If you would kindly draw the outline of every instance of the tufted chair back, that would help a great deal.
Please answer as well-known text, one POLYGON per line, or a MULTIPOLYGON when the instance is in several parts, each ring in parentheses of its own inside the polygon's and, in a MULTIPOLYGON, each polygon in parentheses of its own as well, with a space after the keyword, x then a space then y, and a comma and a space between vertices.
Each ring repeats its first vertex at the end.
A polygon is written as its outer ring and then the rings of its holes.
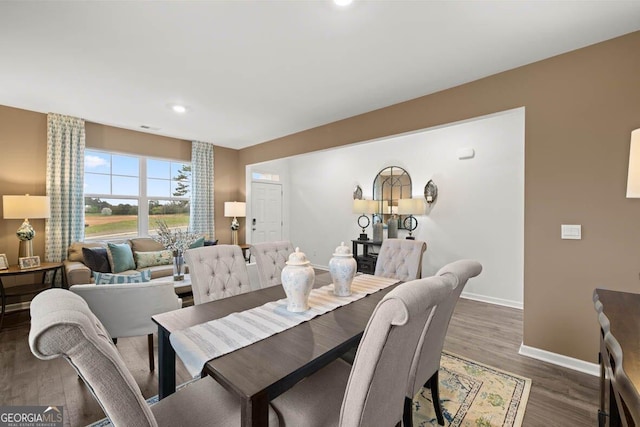
POLYGON ((378 257, 374 274, 377 276, 388 277, 404 281, 420 279, 421 275, 423 253, 426 251, 426 243, 418 240, 400 239, 388 239, 383 241, 378 257))
MULTIPOLYGON (((40 359, 49 360, 62 357, 71 364, 110 419, 113 426, 155 427, 160 426, 218 427, 239 426, 241 419, 241 403, 239 398, 226 391, 223 387, 209 376, 194 382, 149 407, 134 377, 128 369, 105 328, 81 296, 63 289, 55 288, 39 293, 30 304, 31 322, 29 345, 33 354, 40 359)), ((278 426, 277 414, 269 407, 269 427, 278 426)))
MULTIPOLYGON (((436 273, 435 277, 443 277, 448 278, 453 291, 436 307, 431 325, 424 330, 417 347, 409 376, 407 398, 410 402, 423 386, 431 388, 432 400, 439 423, 442 419, 442 409, 439 402, 438 375, 442 350, 450 321, 455 307, 462 292, 468 280, 479 275, 482 270, 482 266, 478 261, 464 259, 447 264, 436 273)), ((404 415, 411 417, 410 413, 404 415)))
POLYGON ((186 250, 185 259, 188 265, 191 278, 194 304, 199 304, 251 291, 251 288, 246 263, 241 248, 236 245, 215 245, 186 250))
POLYGON ((38 294, 30 304, 31 324, 29 343, 32 353, 40 359, 47 360, 62 356, 70 362, 78 374, 86 383, 114 425, 133 426, 158 426, 155 418, 146 402, 135 380, 125 365, 105 328, 92 312, 82 297, 63 289, 51 289, 38 294))
POLYGON ((290 254, 295 251, 290 241, 279 241, 277 242, 265 242, 253 244, 251 248, 251 254, 255 257, 259 275, 260 284, 261 288, 272 287, 270 286, 281 285, 281 273, 290 254))

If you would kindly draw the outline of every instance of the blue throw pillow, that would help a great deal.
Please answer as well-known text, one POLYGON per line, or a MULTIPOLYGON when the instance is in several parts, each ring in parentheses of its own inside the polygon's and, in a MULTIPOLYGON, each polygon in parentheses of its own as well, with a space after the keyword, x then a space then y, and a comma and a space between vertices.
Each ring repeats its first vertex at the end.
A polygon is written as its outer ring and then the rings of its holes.
POLYGON ((120 244, 108 243, 108 257, 112 273, 118 273, 129 270, 135 270, 136 266, 131 248, 127 243, 120 244))
POLYGON ((192 249, 204 246, 205 240, 204 236, 203 236, 194 241, 189 247, 189 249, 192 249))
POLYGON ((119 284, 140 283, 149 282, 151 278, 151 270, 147 269, 136 273, 130 274, 121 274, 103 273, 95 272, 94 275, 96 285, 119 284))

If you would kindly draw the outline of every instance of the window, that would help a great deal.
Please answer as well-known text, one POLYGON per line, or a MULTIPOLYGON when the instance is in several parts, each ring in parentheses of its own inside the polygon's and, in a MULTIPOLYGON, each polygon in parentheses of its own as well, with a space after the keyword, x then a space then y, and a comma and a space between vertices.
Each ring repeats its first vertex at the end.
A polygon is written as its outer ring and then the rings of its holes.
POLYGON ((183 162, 148 158, 93 150, 85 150, 84 194, 85 198, 85 240, 99 240, 122 239, 153 234, 156 220, 162 218, 171 227, 188 227, 191 179, 191 164, 183 162))
POLYGON ((277 174, 266 173, 258 172, 252 172, 252 180, 257 181, 259 180, 264 181, 270 181, 279 182, 281 177, 277 174))

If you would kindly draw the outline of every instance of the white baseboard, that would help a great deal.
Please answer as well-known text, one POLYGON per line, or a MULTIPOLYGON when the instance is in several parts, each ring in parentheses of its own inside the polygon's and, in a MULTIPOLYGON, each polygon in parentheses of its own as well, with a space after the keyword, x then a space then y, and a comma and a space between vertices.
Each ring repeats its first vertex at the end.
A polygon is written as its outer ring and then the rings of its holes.
POLYGON ((600 376, 600 366, 597 364, 589 362, 563 355, 532 347, 521 344, 519 351, 519 354, 525 356, 560 366, 574 370, 591 375, 596 376, 600 376))
POLYGON ((461 295, 462 298, 488 303, 519 309, 523 309, 523 303, 521 302, 514 301, 482 295, 465 292, 463 291, 461 295))

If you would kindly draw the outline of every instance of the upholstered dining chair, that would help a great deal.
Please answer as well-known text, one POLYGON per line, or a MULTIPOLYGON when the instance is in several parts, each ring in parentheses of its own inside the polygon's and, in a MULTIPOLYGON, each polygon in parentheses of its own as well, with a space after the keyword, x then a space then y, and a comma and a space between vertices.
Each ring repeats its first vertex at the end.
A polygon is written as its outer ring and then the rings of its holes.
POLYGON ((150 372, 154 370, 154 354, 153 333, 157 331, 157 325, 150 319, 154 315, 181 308, 183 302, 176 294, 173 281, 166 282, 155 282, 103 285, 88 284, 71 286, 70 291, 78 295, 84 299, 91 310, 101 322, 114 340, 118 338, 147 335, 150 372))
POLYGON ((408 377, 415 351, 426 324, 430 324, 435 309, 451 292, 453 281, 452 277, 440 276, 403 283, 387 294, 377 305, 365 329, 353 366, 339 359, 305 379, 272 401, 272 406, 279 416, 281 425, 313 427, 336 426, 346 427, 367 426, 392 426, 401 423, 408 377))
MULTIPOLYGON (((210 377, 203 378, 181 388, 177 392, 150 406, 146 402, 139 388, 111 340, 108 332, 83 299, 72 292, 59 288, 45 291, 36 296, 31 303, 31 324, 29 343, 32 353, 38 358, 46 360, 64 357, 74 368, 89 388, 114 426, 227 426, 240 425, 241 413, 240 400, 232 395, 210 377)), ((278 416, 269 408, 269 426, 278 426, 278 416)))
POLYGON ((435 277, 448 277, 453 286, 452 292, 436 307, 431 324, 426 326, 418 344, 410 372, 407 393, 405 400, 404 421, 404 427, 412 427, 413 398, 423 386, 430 389, 437 420, 440 425, 444 425, 444 419, 439 398, 439 381, 438 374, 440 366, 441 355, 450 320, 461 293, 469 279, 478 276, 482 270, 481 264, 472 260, 459 260, 446 265, 436 273, 435 277))
POLYGON ((418 279, 421 278, 422 264, 423 254, 426 250, 427 246, 425 242, 419 240, 401 239, 385 239, 382 244, 377 260, 374 274, 377 276, 390 277, 405 281, 418 279))
POLYGON ((194 304, 199 304, 251 291, 251 287, 245 259, 240 247, 236 245, 215 245, 186 250, 184 256, 189 268, 191 279, 194 304))
POLYGON ((281 285, 281 273, 290 254, 295 251, 290 241, 277 241, 275 242, 265 242, 252 244, 251 249, 251 253, 255 258, 258 270, 261 289, 272 286, 281 285))

